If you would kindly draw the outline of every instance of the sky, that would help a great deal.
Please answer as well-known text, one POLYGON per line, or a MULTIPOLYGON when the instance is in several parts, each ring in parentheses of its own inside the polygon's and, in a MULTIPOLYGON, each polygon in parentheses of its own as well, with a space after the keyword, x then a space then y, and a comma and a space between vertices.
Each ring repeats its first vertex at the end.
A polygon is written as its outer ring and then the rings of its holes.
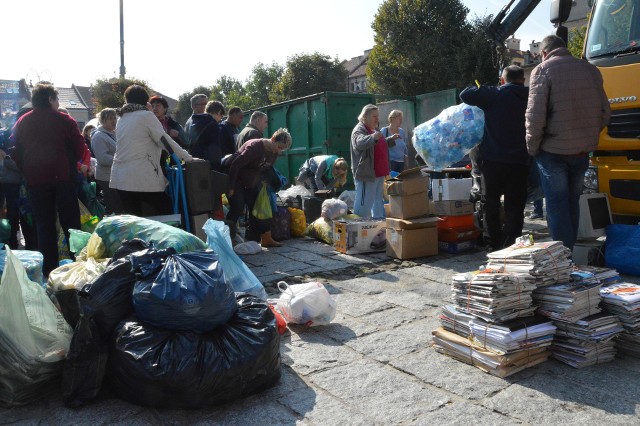
MULTIPOLYGON (((156 90, 175 98, 199 85, 212 85, 218 77, 226 75, 244 82, 250 75, 253 67, 258 61, 268 65, 274 62, 283 65, 291 55, 318 52, 344 60, 358 56, 374 45, 371 24, 382 0, 233 0, 224 2, 215 0, 124 0, 124 27, 126 76, 145 80, 156 90)), ((0 0, 1 30, 4 40, 4 53, 0 66, 0 79, 50 80, 59 87, 88 86, 98 78, 118 76, 120 64, 119 0, 0 0)), ((522 40, 522 50, 534 39, 538 41, 553 30, 548 18, 551 0, 543 0, 515 35, 522 40)), ((508 2, 495 0, 462 0, 470 10, 469 16, 495 15, 508 2)))

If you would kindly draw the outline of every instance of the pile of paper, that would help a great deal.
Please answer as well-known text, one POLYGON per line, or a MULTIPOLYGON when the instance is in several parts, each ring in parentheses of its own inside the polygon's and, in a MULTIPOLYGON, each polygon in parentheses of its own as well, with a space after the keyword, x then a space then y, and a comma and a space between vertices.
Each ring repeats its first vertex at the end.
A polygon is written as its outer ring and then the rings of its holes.
POLYGON ((600 295, 602 296, 605 310, 610 313, 618 316, 624 328, 632 333, 636 333, 640 332, 640 285, 622 282, 601 288, 600 295))
POLYGON ((443 328, 449 331, 457 334, 463 337, 467 338, 471 333, 469 326, 469 322, 475 318, 475 317, 460 311, 453 305, 444 305, 440 317, 440 321, 443 328))
POLYGON ((571 276, 574 280, 572 282, 541 287, 533 292, 534 303, 539 306, 537 313, 551 318, 557 320, 573 322, 591 315, 601 312, 599 305, 601 300, 600 292, 601 284, 594 274, 590 272, 580 270, 572 272, 571 276))
POLYGON ((503 378, 543 362, 548 359, 550 353, 547 347, 538 347, 502 355, 474 345, 467 339, 457 334, 448 331, 441 327, 432 332, 434 349, 438 352, 449 356, 458 360, 474 366, 482 370, 495 376, 503 378))
POLYGON ((527 274, 517 273, 497 273, 476 271, 472 273, 454 275, 452 281, 453 301, 455 306, 459 311, 476 316, 489 323, 495 323, 507 321, 515 318, 533 315, 535 308, 532 304, 531 292, 537 287, 535 283, 526 279, 527 274))
POLYGON ((609 268, 603 267, 599 267, 587 265, 580 265, 578 268, 579 271, 585 272, 593 274, 593 278, 598 281, 604 286, 610 285, 614 283, 621 282, 622 280, 617 270, 609 268))
POLYGON ((536 316, 531 317, 520 318, 499 324, 490 324, 476 319, 472 320, 469 324, 471 331, 471 340, 474 345, 498 354, 508 354, 525 350, 551 346, 556 329, 552 322, 547 318, 536 316))
POLYGON ((624 331, 624 332, 620 334, 616 340, 616 345, 619 352, 635 357, 640 358, 640 333, 632 333, 628 331, 624 331))
POLYGON ((570 281, 570 275, 572 268, 572 263, 570 259, 571 251, 563 245, 561 241, 551 241, 534 243, 530 245, 514 245, 499 251, 492 252, 487 255, 489 261, 485 268, 493 271, 510 272, 528 275, 527 279, 536 281, 537 285, 545 285, 570 281))
POLYGON ((557 359, 575 368, 579 368, 612 361, 616 353, 614 338, 622 332, 623 328, 618 318, 614 315, 599 313, 571 323, 562 321, 554 321, 557 329, 552 349, 552 356, 557 359))

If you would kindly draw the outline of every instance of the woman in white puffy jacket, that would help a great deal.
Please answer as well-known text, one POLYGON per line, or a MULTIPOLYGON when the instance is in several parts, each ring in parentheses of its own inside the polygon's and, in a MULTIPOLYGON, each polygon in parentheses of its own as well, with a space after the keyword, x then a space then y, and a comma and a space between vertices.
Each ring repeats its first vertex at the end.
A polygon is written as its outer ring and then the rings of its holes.
POLYGON ((192 156, 175 142, 163 129, 162 125, 149 109, 149 95, 144 87, 137 85, 131 85, 124 92, 126 103, 119 111, 120 116, 116 128, 116 150, 113 160, 110 179, 110 188, 117 189, 122 207, 121 213, 125 213, 140 216, 150 216, 171 213, 171 202, 165 191, 168 182, 163 173, 161 162, 161 154, 164 147, 162 137, 180 159, 189 162, 193 160, 192 156))

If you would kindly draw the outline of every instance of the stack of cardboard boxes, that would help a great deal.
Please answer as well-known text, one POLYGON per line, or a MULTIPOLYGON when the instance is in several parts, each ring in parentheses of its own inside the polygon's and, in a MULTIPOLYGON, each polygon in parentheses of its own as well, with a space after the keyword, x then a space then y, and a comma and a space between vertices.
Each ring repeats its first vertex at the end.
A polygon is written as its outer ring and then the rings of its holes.
POLYGON ((428 193, 429 189, 429 176, 418 168, 414 168, 401 173, 395 178, 388 180, 386 184, 386 190, 389 197, 389 202, 386 206, 386 237, 387 241, 386 250, 387 255, 400 259, 408 259, 438 254, 437 237, 437 226, 438 218, 430 216, 432 208, 428 193))
POLYGON ((451 253, 457 253, 474 248, 481 231, 474 226, 473 209, 473 203, 468 201, 472 182, 472 178, 462 179, 434 179, 432 183, 433 212, 441 218, 438 224, 438 244, 440 251, 451 253))

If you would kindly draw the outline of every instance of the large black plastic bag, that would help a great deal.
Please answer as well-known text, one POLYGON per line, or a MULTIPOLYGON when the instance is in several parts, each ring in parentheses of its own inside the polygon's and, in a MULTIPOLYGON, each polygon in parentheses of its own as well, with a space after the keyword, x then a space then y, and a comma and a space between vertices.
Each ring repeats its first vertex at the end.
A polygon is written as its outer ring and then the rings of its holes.
POLYGON ((238 310, 227 324, 205 334, 164 330, 144 324, 132 317, 120 323, 113 337, 109 359, 107 377, 116 396, 133 403, 157 407, 194 408, 215 405, 257 392, 275 384, 281 375, 279 340, 275 318, 266 302, 248 294, 238 294, 238 310))
POLYGON ((200 265, 192 263, 181 255, 169 256, 158 274, 154 278, 138 280, 133 290, 133 304, 136 315, 139 320, 154 326, 171 330, 204 333, 226 323, 237 310, 237 306, 233 289, 224 279, 223 273, 216 254, 210 251, 198 253, 191 257, 208 266, 207 272, 202 271, 200 265))

